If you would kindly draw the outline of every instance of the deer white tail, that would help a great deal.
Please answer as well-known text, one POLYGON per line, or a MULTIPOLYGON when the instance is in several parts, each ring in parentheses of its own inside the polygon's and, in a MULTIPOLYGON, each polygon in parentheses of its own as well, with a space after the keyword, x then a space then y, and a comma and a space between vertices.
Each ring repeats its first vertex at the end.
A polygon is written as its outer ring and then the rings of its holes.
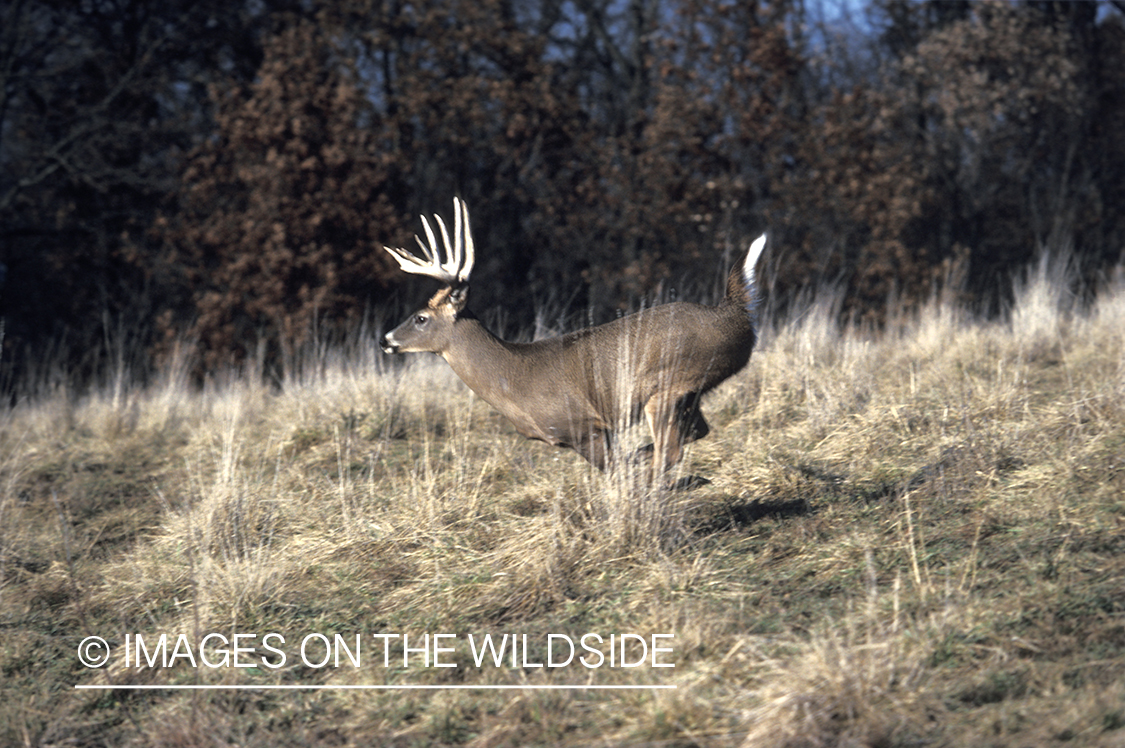
POLYGON ((756 265, 767 242, 767 234, 762 234, 759 238, 752 242, 748 249, 741 270, 733 269, 728 279, 727 292, 727 301, 742 305, 756 333, 758 326, 758 312, 759 296, 756 280, 756 265))

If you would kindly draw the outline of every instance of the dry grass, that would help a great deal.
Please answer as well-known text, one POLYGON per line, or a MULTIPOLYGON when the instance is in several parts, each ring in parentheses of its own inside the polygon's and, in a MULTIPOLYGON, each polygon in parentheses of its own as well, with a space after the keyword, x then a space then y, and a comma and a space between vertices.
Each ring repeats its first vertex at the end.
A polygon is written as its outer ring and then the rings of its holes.
POLYGON ((1065 296, 1065 265, 1046 263, 1023 278, 1008 320, 981 323, 940 300, 878 334, 837 327, 831 298, 770 329, 748 370, 711 395, 704 408, 714 431, 692 449, 685 471, 714 481, 690 492, 652 494, 592 472, 577 456, 523 440, 433 357, 419 357, 390 370, 371 348, 319 352, 275 389, 238 374, 198 391, 187 387, 179 365, 148 389, 113 386, 79 397, 60 388, 0 413, 0 745, 686 745, 773 746, 1122 745, 1125 737, 1125 286, 1111 287, 1086 311, 1065 296), (471 667, 466 635, 528 634, 531 662, 544 661, 546 635, 589 633, 674 633, 673 668, 471 667), (129 634, 183 636, 284 633, 286 666, 129 668, 116 656, 104 670, 83 668, 75 655, 82 638, 97 634, 119 647, 129 634), (221 684, 672 684, 675 691, 75 691, 76 683, 221 684), (380 633, 455 633, 459 668, 386 667, 369 644, 380 633), (362 666, 310 668, 296 656, 302 635, 366 636, 362 666))

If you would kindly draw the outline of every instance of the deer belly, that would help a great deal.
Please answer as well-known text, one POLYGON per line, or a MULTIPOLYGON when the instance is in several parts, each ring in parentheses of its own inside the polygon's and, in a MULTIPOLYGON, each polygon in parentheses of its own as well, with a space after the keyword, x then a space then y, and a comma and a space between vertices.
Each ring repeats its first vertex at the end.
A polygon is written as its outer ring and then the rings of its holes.
MULTIPOLYGON (((529 407, 521 407, 512 403, 495 406, 512 424, 519 433, 527 438, 545 442, 553 446, 570 447, 579 442, 584 440, 581 435, 588 437, 590 433, 602 430, 601 420, 580 405, 557 409, 549 406, 536 410, 529 407)), ((567 405, 574 406, 573 402, 568 398, 567 405)))

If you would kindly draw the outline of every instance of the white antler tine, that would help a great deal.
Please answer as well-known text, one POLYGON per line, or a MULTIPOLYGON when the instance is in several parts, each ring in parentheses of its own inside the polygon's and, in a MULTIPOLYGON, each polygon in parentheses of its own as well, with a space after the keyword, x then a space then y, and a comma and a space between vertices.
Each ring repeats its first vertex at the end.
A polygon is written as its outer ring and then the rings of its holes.
POLYGON ((422 240, 417 234, 414 237, 421 251, 421 257, 425 258, 424 262, 418 255, 414 255, 416 264, 421 268, 420 272, 431 273, 436 266, 432 251, 422 240))
POLYGON ((414 272, 413 268, 417 268, 418 264, 417 259, 402 249, 384 245, 384 249, 390 253, 398 263, 401 269, 407 272, 414 272))
POLYGON ((475 249, 470 228, 468 209, 466 203, 458 198, 454 198, 457 241, 458 246, 463 246, 464 253, 458 274, 458 280, 463 283, 468 282, 475 260, 475 249))
POLYGON ((419 260, 416 256, 401 248, 386 248, 396 255, 399 262, 400 266, 404 271, 414 273, 425 271, 427 265, 419 260))
POLYGON ((422 255, 431 265, 434 263, 433 254, 429 248, 416 233, 414 238, 420 248, 422 255))
POLYGON ((462 254, 458 267, 459 280, 461 280, 460 276, 460 272, 463 266, 463 262, 464 258, 461 250, 463 246, 462 233, 462 225, 461 214, 459 208, 459 199, 454 196, 454 243, 458 248, 459 254, 462 254))
POLYGON ((446 260, 442 267, 452 278, 456 278, 461 260, 461 252, 459 246, 450 243, 449 236, 446 225, 443 220, 439 215, 435 214, 434 218, 438 225, 442 237, 446 260))
MULTIPOLYGON (((421 218, 426 236, 429 243, 429 247, 423 247, 428 259, 438 267, 442 267, 442 256, 436 242, 435 236, 429 222, 424 215, 421 218)), ((420 240, 418 244, 423 244, 420 240)))

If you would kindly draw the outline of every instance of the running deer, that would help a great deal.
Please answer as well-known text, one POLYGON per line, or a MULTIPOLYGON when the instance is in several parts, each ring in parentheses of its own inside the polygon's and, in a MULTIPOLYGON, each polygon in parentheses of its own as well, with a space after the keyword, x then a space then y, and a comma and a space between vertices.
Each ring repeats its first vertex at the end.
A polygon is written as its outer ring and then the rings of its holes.
POLYGON ((746 366, 757 338, 755 265, 767 240, 764 234, 750 245, 745 261, 729 274, 725 298, 716 306, 677 302, 656 306, 602 325, 531 343, 511 343, 494 336, 467 308, 468 285, 475 258, 467 207, 455 198, 452 243, 442 218, 434 216, 444 249, 444 257, 429 221, 421 217, 427 243, 415 236, 423 255, 415 255, 401 248, 385 247, 405 272, 432 277, 445 284, 424 307, 382 338, 381 347, 386 353, 433 352, 443 356, 455 373, 478 395, 506 417, 524 437, 575 450, 601 471, 615 467, 614 443, 621 430, 639 422, 643 413, 654 442, 638 452, 652 451, 652 479, 663 477, 681 460, 684 444, 705 437, 710 429, 700 410, 701 396, 746 366))

